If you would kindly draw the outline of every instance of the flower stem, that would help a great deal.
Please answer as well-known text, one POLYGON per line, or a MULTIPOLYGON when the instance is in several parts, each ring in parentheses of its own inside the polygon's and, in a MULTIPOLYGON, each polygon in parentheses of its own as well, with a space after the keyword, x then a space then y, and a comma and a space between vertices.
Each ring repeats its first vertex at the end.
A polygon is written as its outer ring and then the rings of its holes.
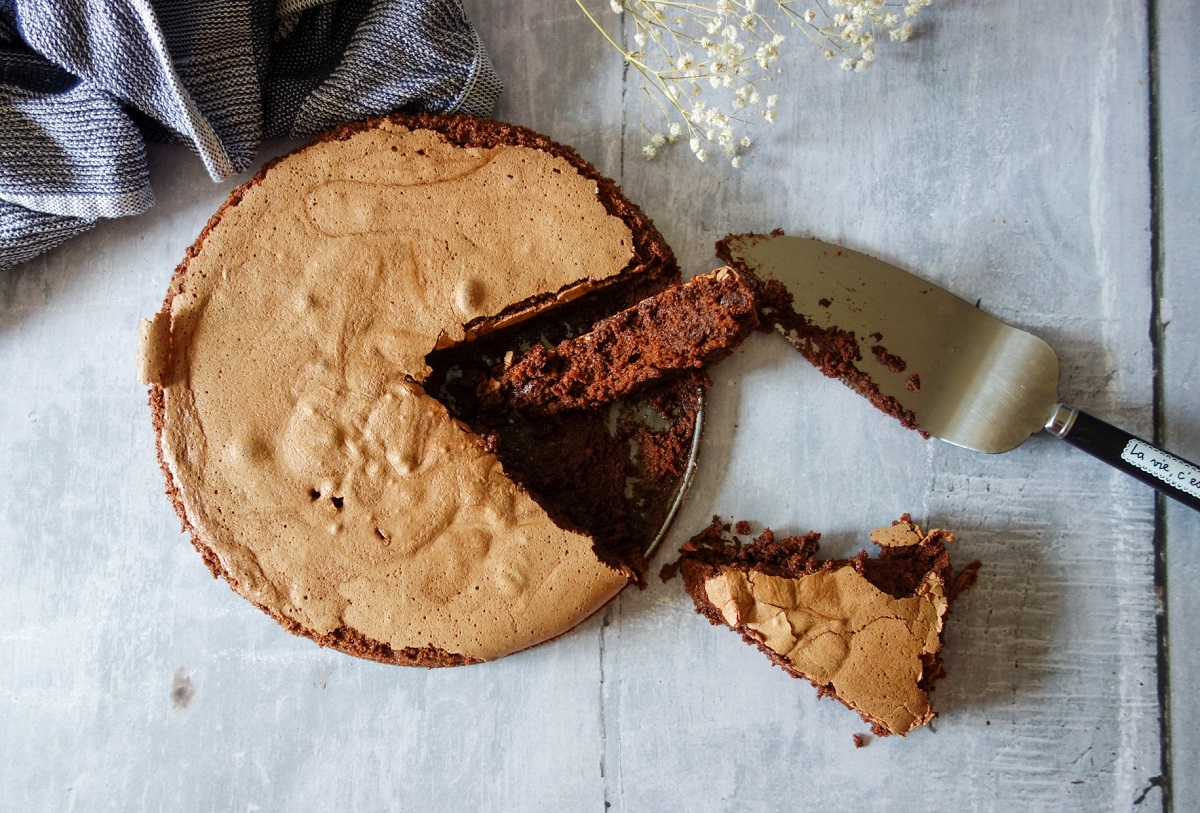
POLYGON ((643 71, 650 70, 646 65, 635 58, 611 37, 591 13, 581 0, 575 0, 577 4, 586 16, 607 41, 622 54, 623 58, 643 71))

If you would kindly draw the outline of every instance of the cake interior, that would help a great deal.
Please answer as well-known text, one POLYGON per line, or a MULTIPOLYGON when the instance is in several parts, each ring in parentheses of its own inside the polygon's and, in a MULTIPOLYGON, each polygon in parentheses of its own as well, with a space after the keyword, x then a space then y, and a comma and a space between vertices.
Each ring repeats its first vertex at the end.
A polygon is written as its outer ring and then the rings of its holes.
POLYGON ((704 369, 728 356, 759 323, 754 293, 735 271, 724 267, 668 289, 597 323, 588 333, 550 347, 536 343, 482 385, 480 394, 486 409, 527 415, 540 414, 549 415, 605 403, 641 390, 686 371, 704 369))
MULTIPOLYGON (((805 359, 827 377, 838 379, 865 398, 878 409, 896 419, 906 428, 920 432, 927 439, 927 434, 919 429, 915 413, 901 404, 896 398, 884 394, 872 376, 860 368, 863 358, 859 340, 855 333, 835 326, 821 327, 795 309, 793 296, 779 280, 759 277, 731 252, 729 244, 730 236, 718 241, 715 248, 717 256, 756 283, 760 312, 764 321, 772 325, 792 343, 805 359)), ((893 362, 882 361, 898 372, 895 365, 903 365, 903 361, 887 353, 884 347, 877 345, 870 350, 878 355, 882 350, 893 362)), ((909 389, 919 389, 919 377, 910 376, 909 389)), ((776 229, 771 235, 783 235, 782 230, 776 229)))
MULTIPOLYGON (((677 283, 677 273, 666 269, 652 269, 644 273, 627 276, 572 301, 541 310, 519 322, 492 329, 486 324, 468 326, 469 341, 431 352, 425 360, 432 371, 424 383, 425 391, 446 406, 452 416, 468 425, 500 460, 505 470, 561 527, 589 535, 600 560, 642 582, 646 569, 646 550, 661 528, 687 465, 705 376, 692 372, 611 403, 552 415, 514 415, 488 408, 479 396, 480 385, 511 359, 538 343, 548 346, 587 333, 597 322, 677 283)), ((504 323, 503 314, 493 322, 504 323)))
POLYGON ((890 527, 872 531, 871 538, 882 549, 876 558, 864 552, 848 560, 818 560, 819 533, 778 538, 767 528, 748 545, 731 532, 749 535, 748 523, 732 526, 715 517, 711 525, 683 546, 678 566, 698 612, 715 624, 731 627, 791 675, 810 681, 822 696, 832 697, 858 712, 876 735, 905 734, 933 718, 928 696, 935 681, 944 676, 941 654, 945 615, 957 596, 974 582, 980 563, 973 562, 954 575, 945 543, 954 536, 938 528, 925 534, 905 515, 890 527))

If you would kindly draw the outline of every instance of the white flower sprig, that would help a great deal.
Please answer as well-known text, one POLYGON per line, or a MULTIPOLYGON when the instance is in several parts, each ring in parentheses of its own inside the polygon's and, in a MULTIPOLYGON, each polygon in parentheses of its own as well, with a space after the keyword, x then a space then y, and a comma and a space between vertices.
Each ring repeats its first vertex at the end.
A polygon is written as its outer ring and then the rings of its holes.
POLYGON ((886 32, 890 41, 906 42, 913 33, 912 19, 921 9, 930 5, 933 0, 911 0, 899 3, 882 0, 776 0, 777 5, 790 18, 792 27, 800 27, 811 40, 823 49, 826 59, 832 60, 841 55, 840 65, 843 69, 863 72, 875 59, 875 48, 879 31, 886 32))
POLYGON ((912 33, 911 18, 932 0, 910 0, 906 4, 879 0, 764 0, 768 12, 760 11, 759 0, 608 0, 612 12, 629 16, 633 23, 633 48, 626 48, 611 36, 581 0, 575 0, 590 21, 642 77, 643 103, 642 128, 647 139, 642 152, 650 160, 665 146, 685 138, 695 158, 705 162, 711 153, 725 157, 735 167, 740 165, 742 151, 751 145, 751 139, 736 132, 741 126, 759 122, 775 123, 778 95, 761 93, 760 85, 772 79, 785 37, 776 29, 784 24, 802 29, 806 36, 821 47, 828 60, 841 56, 841 67, 861 72, 874 61, 877 37, 884 30, 892 41, 906 41, 912 33))

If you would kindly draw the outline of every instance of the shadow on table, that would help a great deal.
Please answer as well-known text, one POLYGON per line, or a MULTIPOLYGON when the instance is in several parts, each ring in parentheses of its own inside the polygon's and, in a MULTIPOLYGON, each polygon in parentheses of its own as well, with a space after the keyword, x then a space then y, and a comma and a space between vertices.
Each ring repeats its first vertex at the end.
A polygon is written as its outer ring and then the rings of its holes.
POLYGON ((93 272, 81 251, 81 246, 93 244, 95 227, 43 255, 0 273, 0 336, 15 329, 31 317, 48 310, 60 307, 74 296, 86 295, 87 279, 93 272))
POLYGON ((1062 677, 1061 654, 1071 651, 1065 592, 1070 589, 1070 579, 1061 560, 1047 555, 1044 529, 979 527, 961 519, 955 520, 955 533, 961 543, 954 551, 958 567, 977 557, 982 563, 977 583, 958 597, 947 619, 943 659, 948 677, 936 685, 933 701, 940 714, 949 718, 968 709, 995 710, 999 715, 1022 706, 1034 706, 1053 674, 1062 677))
MULTIPOLYGON (((218 183, 211 180, 195 153, 178 144, 150 144, 148 155, 155 204, 143 214, 113 219, 102 219, 90 230, 19 266, 0 274, 0 335, 17 328, 31 318, 48 311, 83 312, 87 325, 120 320, 131 334, 136 330, 137 318, 129 318, 122 308, 134 300, 143 311, 139 316, 150 316, 161 304, 171 275, 207 222, 235 186, 249 179, 264 162, 299 145, 297 140, 264 142, 248 171, 218 183)), ((72 350, 69 342, 62 343, 63 353, 72 350)))
POLYGON ((688 539, 708 525, 717 508, 716 497, 726 479, 733 456, 737 430, 740 422, 741 387, 728 385, 780 365, 781 355, 763 350, 766 344, 777 340, 786 347, 786 342, 775 334, 754 334, 714 372, 714 384, 706 393, 703 436, 698 456, 695 479, 670 530, 650 564, 646 577, 647 587, 643 592, 649 599, 636 598, 631 601, 629 594, 638 588, 630 588, 620 595, 622 619, 636 619, 647 613, 654 613, 661 602, 681 600, 691 605, 677 577, 664 588, 659 574, 664 566, 677 560, 679 547, 688 539))

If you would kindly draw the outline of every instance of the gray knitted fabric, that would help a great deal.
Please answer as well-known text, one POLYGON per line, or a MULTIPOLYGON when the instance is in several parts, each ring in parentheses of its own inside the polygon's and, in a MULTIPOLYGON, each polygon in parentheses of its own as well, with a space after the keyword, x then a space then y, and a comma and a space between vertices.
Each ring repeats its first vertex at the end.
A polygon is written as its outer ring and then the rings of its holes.
POLYGON ((0 270, 21 263, 91 227, 98 219, 140 214, 153 204, 144 145, 147 139, 181 141, 192 146, 215 181, 246 169, 263 138, 308 136, 346 121, 397 111, 490 114, 501 87, 492 65, 459 0, 11 0, 0 0, 0 270))

